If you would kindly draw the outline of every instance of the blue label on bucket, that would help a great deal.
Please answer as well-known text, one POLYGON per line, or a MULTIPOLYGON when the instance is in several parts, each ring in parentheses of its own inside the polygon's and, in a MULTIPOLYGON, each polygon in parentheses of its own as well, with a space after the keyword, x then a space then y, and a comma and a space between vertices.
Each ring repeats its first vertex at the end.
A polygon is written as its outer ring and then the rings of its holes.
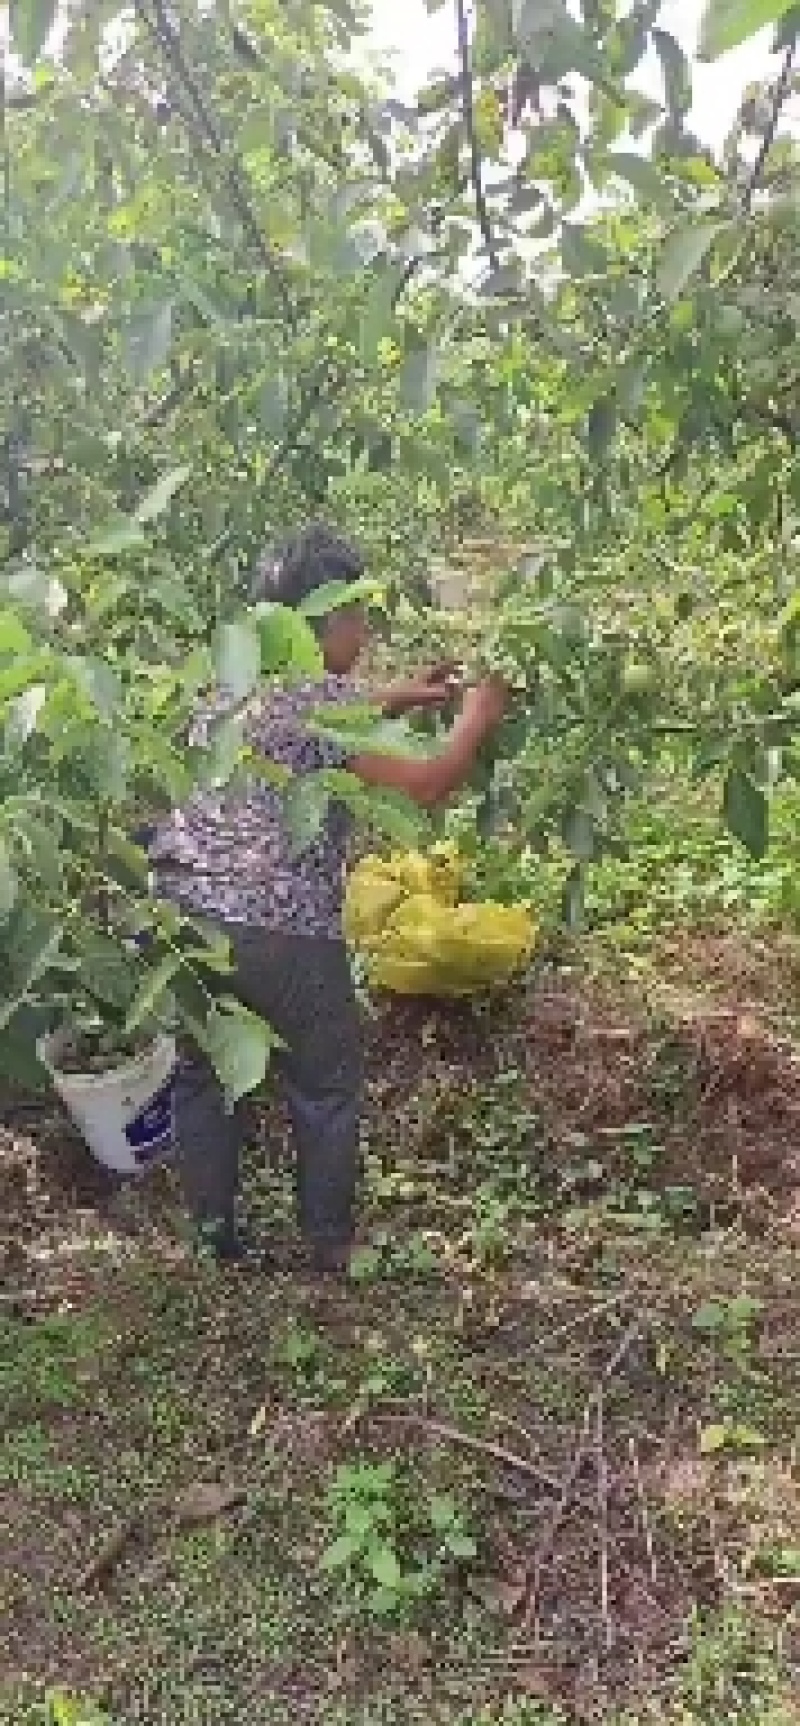
POLYGON ((144 1108, 125 1126, 125 1138, 138 1162, 147 1162, 172 1145, 174 1134, 173 1102, 174 1098, 174 1081, 171 1076, 166 1084, 152 1097, 144 1108))

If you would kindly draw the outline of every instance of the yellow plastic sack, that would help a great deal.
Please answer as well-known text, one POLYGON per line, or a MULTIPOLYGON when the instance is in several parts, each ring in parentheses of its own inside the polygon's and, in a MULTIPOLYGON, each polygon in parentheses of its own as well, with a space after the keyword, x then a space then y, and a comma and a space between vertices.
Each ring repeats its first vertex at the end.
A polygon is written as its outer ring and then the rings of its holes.
POLYGON ((419 893, 400 901, 385 923, 379 950, 396 958, 418 961, 428 964, 440 962, 447 929, 458 908, 441 904, 431 893, 419 893))
POLYGON ((489 903, 457 903, 463 880, 463 868, 454 846, 433 846, 427 857, 415 852, 396 854, 384 860, 370 856, 352 874, 345 902, 345 928, 348 939, 366 957, 372 985, 401 995, 464 996, 508 981, 523 965, 535 947, 536 926, 527 908, 489 903))
POLYGON ((422 993, 445 996, 464 995, 508 981, 529 957, 535 944, 536 927, 528 913, 519 908, 488 904, 451 907, 438 904, 432 897, 419 895, 404 901, 389 916, 381 939, 372 946, 370 974, 375 985, 402 993, 422 993))
POLYGON ((344 913, 344 927, 346 938, 356 948, 368 950, 375 941, 381 938, 385 924, 402 899, 402 888, 396 883, 366 874, 359 882, 357 890, 346 895, 344 913))
POLYGON ((443 843, 432 846, 428 859, 431 892, 441 903, 454 906, 458 903, 464 880, 464 867, 456 846, 443 843))
POLYGON ((463 878, 463 869, 456 847, 439 842, 426 854, 412 851, 392 854, 386 861, 372 860, 385 878, 395 881, 409 894, 429 894, 445 903, 455 904, 458 900, 463 878))
POLYGON ((478 904, 466 904, 454 908, 440 925, 439 956, 443 964, 459 969, 465 975, 488 970, 497 974, 516 969, 529 954, 533 944, 535 928, 528 912, 520 907, 508 907, 489 902, 478 904))
POLYGON ((382 954, 375 959, 370 971, 371 980, 374 986, 394 994, 408 996, 429 996, 445 998, 466 996, 474 992, 474 988, 442 978, 436 967, 412 960, 406 960, 382 954))
POLYGON ((386 859, 367 857, 354 870, 349 880, 345 899, 344 924, 346 938, 355 946, 366 950, 381 935, 388 917, 401 900, 411 896, 427 895, 444 904, 456 905, 463 876, 463 870, 455 847, 442 844, 433 847, 428 857, 416 852, 396 853, 386 859))

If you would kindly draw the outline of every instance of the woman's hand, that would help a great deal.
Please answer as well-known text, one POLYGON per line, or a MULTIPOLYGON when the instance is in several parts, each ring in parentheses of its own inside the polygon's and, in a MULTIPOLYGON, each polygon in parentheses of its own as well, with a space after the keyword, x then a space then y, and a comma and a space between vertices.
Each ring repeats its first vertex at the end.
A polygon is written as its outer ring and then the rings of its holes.
POLYGON ((470 723, 475 723, 482 732, 487 735, 497 729, 506 715, 511 697, 509 689, 500 677, 494 676, 485 679, 467 691, 462 705, 461 716, 470 723))
POLYGON ((386 714, 397 715, 418 710, 442 710, 450 706, 460 692, 461 684, 458 667, 450 662, 435 665, 411 678, 391 686, 377 696, 379 702, 386 714))
POLYGON ((435 665, 421 673, 419 681, 413 680, 411 686, 415 693, 417 705, 429 708, 445 707, 451 704, 461 691, 463 681, 460 666, 455 662, 445 662, 435 665))

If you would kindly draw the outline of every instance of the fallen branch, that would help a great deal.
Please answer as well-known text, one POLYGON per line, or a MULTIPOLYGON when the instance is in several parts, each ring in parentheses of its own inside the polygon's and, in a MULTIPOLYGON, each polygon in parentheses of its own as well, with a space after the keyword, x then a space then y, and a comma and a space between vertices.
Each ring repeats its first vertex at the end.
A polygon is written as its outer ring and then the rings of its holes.
POLYGON ((78 1591, 85 1592, 106 1582, 128 1543, 140 1529, 141 1517, 140 1512, 135 1512, 117 1523, 85 1566, 77 1578, 76 1587, 78 1591))
POLYGON ((643 1336, 641 1323, 637 1321, 628 1327, 605 1367, 598 1382, 590 1394, 584 1410, 581 1435, 569 1466, 563 1478, 557 1502, 537 1551, 530 1571, 526 1594, 525 1627, 529 1630, 537 1615, 542 1575, 551 1556, 554 1542, 589 1454, 598 1409, 602 1408, 605 1386, 618 1370, 634 1345, 643 1336))
POLYGON ((605 1632, 606 1647, 609 1651, 613 1647, 614 1635, 610 1607, 609 1576, 608 1482, 608 1471, 605 1451, 604 1428, 604 1395, 602 1389, 597 1400, 595 1426, 598 1505, 600 1526, 600 1603, 605 1632))
POLYGON ((538 1484, 547 1486, 551 1491, 558 1489, 558 1479, 533 1461, 510 1450, 496 1442, 484 1440, 425 1414, 412 1411, 375 1413, 369 1417, 382 1423, 395 1423, 413 1426, 432 1438, 436 1438, 475 1455, 482 1456, 514 1472, 535 1480, 538 1484))
POLYGON ((79 1574, 76 1583, 77 1591, 86 1592, 107 1582, 131 1539, 151 1532, 157 1513, 164 1513, 173 1532, 191 1529, 216 1520, 247 1502, 247 1491, 242 1487, 214 1482, 199 1481, 191 1484, 177 1499, 161 1495, 142 1510, 138 1510, 117 1522, 79 1574))

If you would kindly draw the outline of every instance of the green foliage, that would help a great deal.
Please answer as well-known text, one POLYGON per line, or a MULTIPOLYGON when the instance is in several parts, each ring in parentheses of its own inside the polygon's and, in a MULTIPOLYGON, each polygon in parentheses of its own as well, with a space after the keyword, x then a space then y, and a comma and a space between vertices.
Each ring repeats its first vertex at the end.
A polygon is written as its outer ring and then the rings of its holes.
POLYGON ((708 0, 703 16, 700 41, 700 53, 703 58, 714 59, 740 44, 759 30, 782 19, 795 10, 791 0, 708 0))
MULTIPOLYGON (((473 662, 510 678, 520 696, 494 757, 483 762, 482 833, 513 823, 524 847, 561 865, 564 916, 579 919, 590 872, 619 853, 629 809, 666 745, 687 770, 718 779, 729 829, 758 861, 767 853, 775 787, 797 776, 797 346, 800 297, 794 148, 778 134, 790 80, 748 95, 723 159, 714 162, 687 130, 692 68, 649 4, 628 9, 479 5, 468 80, 432 84, 412 111, 354 70, 348 52, 362 24, 351 8, 238 3, 222 26, 193 7, 134 9, 124 52, 106 64, 105 10, 71 16, 57 57, 42 62, 55 12, 47 0, 18 0, 10 28, 24 71, 10 77, 5 108, 0 401, 0 960, 8 982, 0 1009, 0 1059, 15 1068, 45 1019, 124 1040, 173 1022, 205 1042, 234 1096, 260 1080, 270 1054, 270 1035, 208 987, 226 960, 148 899, 146 861, 128 833, 192 790, 264 768, 243 756, 241 713, 215 729, 202 751, 185 744, 195 698, 216 675, 246 704, 262 679, 319 670, 313 618, 247 602, 247 570, 266 543, 320 507, 362 536, 390 611, 422 585, 428 554, 468 514, 532 545, 534 557, 497 569, 491 631, 473 662), (760 600, 760 653, 676 648, 684 622, 701 614, 711 637, 720 567, 760 600), (636 69, 650 47, 662 66, 663 101, 650 103, 636 89, 636 69), (601 216, 581 212, 585 175, 616 199, 601 216), (588 116, 579 126, 569 91, 574 74, 589 87, 588 116), (667 581, 672 609, 657 616, 651 595, 667 581), (466 259, 478 292, 463 291, 466 259)), ((286 792, 299 846, 315 834, 333 791, 396 838, 416 825, 405 806, 331 781, 286 792)), ((704 17, 703 51, 715 55, 769 22, 786 50, 795 26, 791 7, 711 0, 704 17)))
POLYGON ((477 1545, 456 1502, 450 1494, 430 1494, 421 1505, 415 1504, 411 1486, 393 1461, 376 1463, 364 1462, 339 1465, 326 1493, 332 1536, 321 1557, 322 1571, 340 1579, 348 1598, 377 1619, 403 1619, 442 1589, 449 1571, 476 1556, 477 1545))

